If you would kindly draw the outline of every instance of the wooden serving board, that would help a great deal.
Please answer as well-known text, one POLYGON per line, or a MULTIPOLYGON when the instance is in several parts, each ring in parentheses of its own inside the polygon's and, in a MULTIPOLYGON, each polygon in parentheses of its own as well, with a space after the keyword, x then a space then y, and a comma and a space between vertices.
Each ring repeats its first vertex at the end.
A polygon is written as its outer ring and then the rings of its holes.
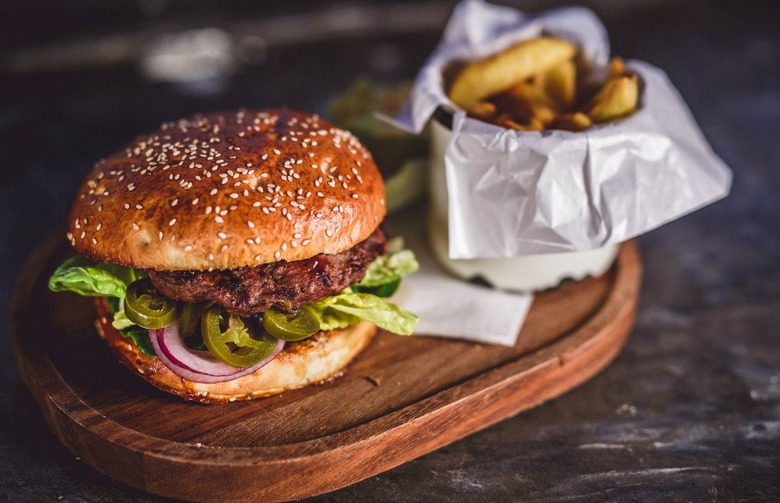
POLYGON ((151 387, 115 361, 93 328, 94 309, 90 300, 70 294, 51 294, 46 288, 47 277, 68 251, 58 238, 41 247, 23 272, 12 310, 17 358, 21 374, 54 432, 64 444, 94 468, 125 484, 160 495, 191 501, 243 502, 288 500, 325 493, 385 471, 555 397, 587 380, 615 358, 628 336, 634 317, 641 277, 641 261, 635 242, 623 244, 615 265, 603 277, 567 284, 537 296, 514 349, 420 336, 405 338, 381 333, 340 379, 266 399, 214 406, 187 403, 151 387))

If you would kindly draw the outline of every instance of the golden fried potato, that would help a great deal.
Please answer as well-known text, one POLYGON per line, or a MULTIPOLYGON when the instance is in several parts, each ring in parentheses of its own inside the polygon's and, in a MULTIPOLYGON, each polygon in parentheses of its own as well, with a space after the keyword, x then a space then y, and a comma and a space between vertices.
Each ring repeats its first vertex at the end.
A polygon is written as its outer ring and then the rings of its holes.
POLYGON ((538 118, 543 124, 547 125, 552 122, 558 109, 557 104, 553 98, 547 93, 545 88, 541 86, 525 82, 521 82, 505 92, 512 95, 515 100, 525 100, 530 111, 530 116, 538 118))
POLYGON ((448 94, 453 102, 466 110, 471 117, 503 127, 521 131, 534 131, 549 128, 580 132, 596 123, 605 122, 627 115, 636 109, 639 91, 638 77, 630 72, 621 58, 613 57, 609 62, 607 82, 598 90, 583 86, 579 79, 575 47, 565 40, 547 37, 540 37, 518 43, 494 55, 478 61, 453 64, 445 78, 452 83, 448 94))
POLYGON ((545 73, 540 76, 539 83, 545 93, 556 105, 557 111, 565 111, 570 110, 574 103, 577 90, 576 65, 572 59, 568 59, 553 67, 545 73))
POLYGON ((532 117, 528 124, 521 124, 505 116, 498 121, 497 120, 497 125, 504 127, 508 129, 513 129, 521 131, 539 131, 544 130, 544 125, 536 118, 532 117))
POLYGON ((488 121, 496 115, 497 109, 495 104, 487 101, 480 101, 471 106, 467 111, 469 115, 473 117, 481 120, 488 121))
POLYGON ((458 106, 467 109, 488 97, 505 90, 535 74, 542 73, 573 57, 576 51, 575 47, 565 40, 548 37, 539 37, 518 43, 488 58, 468 63, 457 75, 449 91, 450 99, 458 106))
POLYGON ((581 112, 577 112, 570 114, 562 114, 556 117, 555 121, 552 123, 553 128, 576 132, 584 130, 592 126, 594 122, 587 115, 581 112))
POLYGON ((635 110, 637 105, 639 92, 638 85, 638 79, 636 75, 624 75, 610 78, 601 89, 584 108, 585 113, 596 123, 606 122, 619 117, 629 114, 635 110))
POLYGON ((622 58, 618 57, 614 57, 609 60, 608 73, 609 77, 616 77, 625 75, 627 73, 626 69, 625 64, 622 58))

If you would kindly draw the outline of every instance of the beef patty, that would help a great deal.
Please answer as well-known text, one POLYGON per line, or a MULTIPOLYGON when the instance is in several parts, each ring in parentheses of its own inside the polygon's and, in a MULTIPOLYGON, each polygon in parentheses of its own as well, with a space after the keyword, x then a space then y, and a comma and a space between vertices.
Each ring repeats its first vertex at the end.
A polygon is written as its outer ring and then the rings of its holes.
POLYGON ((289 314, 302 305, 318 301, 341 290, 362 279, 369 264, 385 252, 387 239, 383 229, 377 228, 368 238, 340 254, 320 254, 307 259, 289 262, 282 261, 231 270, 211 271, 147 271, 154 286, 164 295, 170 298, 192 303, 208 301, 221 305, 230 313, 245 317, 263 312, 273 307, 289 314))

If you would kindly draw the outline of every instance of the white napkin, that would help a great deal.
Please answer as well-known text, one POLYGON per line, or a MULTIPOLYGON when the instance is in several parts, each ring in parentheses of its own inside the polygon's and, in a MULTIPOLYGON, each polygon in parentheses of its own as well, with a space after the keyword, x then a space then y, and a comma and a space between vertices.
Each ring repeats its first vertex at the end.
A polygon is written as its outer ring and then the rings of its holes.
POLYGON ((386 224, 391 236, 403 236, 406 247, 414 251, 420 264, 420 270, 404 278, 398 293, 390 300, 417 315, 421 318, 414 335, 427 335, 509 346, 514 346, 523 323, 533 300, 533 294, 510 293, 463 281, 448 274, 435 260, 426 237, 425 220, 421 214, 421 207, 417 205, 409 210, 389 218, 386 224))

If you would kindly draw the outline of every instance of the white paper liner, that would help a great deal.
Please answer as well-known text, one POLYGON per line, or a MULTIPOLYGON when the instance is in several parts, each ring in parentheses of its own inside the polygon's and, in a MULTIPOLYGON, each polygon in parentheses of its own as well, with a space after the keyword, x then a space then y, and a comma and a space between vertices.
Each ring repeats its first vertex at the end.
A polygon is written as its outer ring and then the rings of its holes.
MULTIPOLYGON (((445 155, 449 209, 449 254, 452 259, 502 257, 587 250, 625 241, 728 195, 732 173, 710 148, 679 94, 662 71, 646 63, 629 60, 628 66, 642 78, 640 108, 630 117, 575 133, 563 131, 523 132, 508 130, 471 119, 458 110, 453 117, 453 138, 445 155)), ((443 92, 442 69, 452 61, 479 58, 517 42, 543 33, 566 38, 578 45, 582 56, 592 69, 591 78, 599 78, 608 62, 609 46, 605 28, 591 11, 583 8, 556 9, 533 17, 506 7, 498 7, 472 0, 458 4, 445 30, 442 41, 419 73, 409 101, 394 123, 405 129, 420 132, 438 106, 457 110, 443 92)))

